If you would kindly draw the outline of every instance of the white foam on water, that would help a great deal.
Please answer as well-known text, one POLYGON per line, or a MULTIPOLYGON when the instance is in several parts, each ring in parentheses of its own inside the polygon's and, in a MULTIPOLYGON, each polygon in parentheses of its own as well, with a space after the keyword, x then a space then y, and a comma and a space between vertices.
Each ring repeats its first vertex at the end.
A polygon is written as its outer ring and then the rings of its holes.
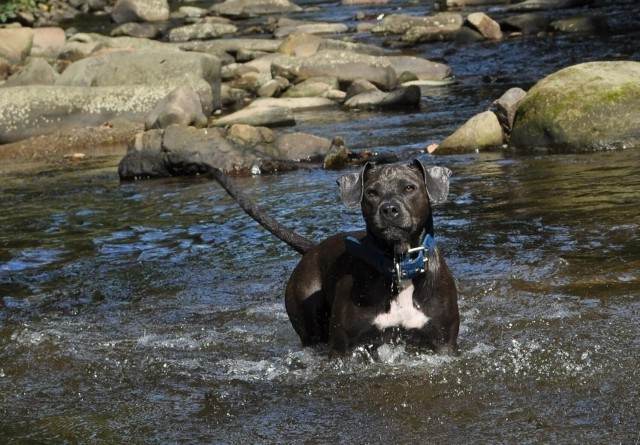
POLYGON ((197 337, 190 334, 186 335, 177 336, 173 334, 146 334, 139 338, 136 343, 137 347, 145 348, 188 351, 189 350, 198 350, 212 346, 220 341, 220 335, 215 331, 209 330, 203 337, 197 337))
POLYGON ((289 320, 288 316, 284 308, 284 304, 280 302, 276 303, 273 303, 256 306, 251 307, 247 309, 246 313, 250 315, 267 316, 273 318, 277 320, 289 320))
POLYGON ((46 342, 50 342, 53 344, 59 344, 64 336, 64 334, 60 331, 51 329, 39 330, 32 330, 28 328, 14 331, 11 336, 11 340, 15 341, 19 345, 39 345, 46 342))

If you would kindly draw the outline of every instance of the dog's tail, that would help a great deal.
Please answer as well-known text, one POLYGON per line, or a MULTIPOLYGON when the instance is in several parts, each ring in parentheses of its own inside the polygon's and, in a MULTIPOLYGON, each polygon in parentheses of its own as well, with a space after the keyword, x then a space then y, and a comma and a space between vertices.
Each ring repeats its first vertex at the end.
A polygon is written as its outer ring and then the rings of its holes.
POLYGON ((298 252, 304 254, 316 244, 314 242, 294 232, 269 216, 250 199, 243 193, 236 188, 231 178, 218 168, 207 165, 207 171, 227 192, 240 206, 244 211, 268 231, 298 252))

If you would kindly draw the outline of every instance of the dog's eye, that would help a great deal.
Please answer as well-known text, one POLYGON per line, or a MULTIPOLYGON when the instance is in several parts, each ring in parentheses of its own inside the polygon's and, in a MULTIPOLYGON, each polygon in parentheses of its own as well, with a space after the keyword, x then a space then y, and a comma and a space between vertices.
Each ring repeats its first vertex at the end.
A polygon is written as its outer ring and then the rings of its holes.
POLYGON ((378 196, 378 192, 374 189, 370 189, 365 193, 370 197, 374 197, 378 196))
POLYGON ((404 189, 405 192, 412 192, 416 190, 416 186, 414 185, 406 185, 404 189))

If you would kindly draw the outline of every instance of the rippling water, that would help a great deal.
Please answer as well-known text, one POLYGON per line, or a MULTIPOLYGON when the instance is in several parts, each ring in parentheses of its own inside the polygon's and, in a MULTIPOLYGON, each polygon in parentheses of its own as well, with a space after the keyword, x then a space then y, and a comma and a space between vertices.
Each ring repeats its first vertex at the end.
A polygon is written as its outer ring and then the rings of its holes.
MULTIPOLYGON (((54 171, 34 179, 7 177, 1 190, 3 206, 0 260, 0 356, 1 432, 7 443, 419 443, 636 443, 638 432, 640 270, 640 164, 636 151, 597 154, 517 157, 494 153, 422 160, 444 164, 454 171, 449 202, 435 210, 438 239, 458 280, 462 318, 461 358, 445 358, 397 345, 382 348, 377 358, 358 350, 348 362, 328 362, 325 351, 301 348, 283 309, 283 286, 298 257, 245 216, 214 182, 199 178, 120 184, 111 166, 54 171)), ((277 176, 239 179, 240 186, 287 224, 316 239, 360 224, 358 215, 339 206, 334 173, 312 170, 277 176)))
MULTIPOLYGON (((640 335, 637 327, 640 314, 640 156, 636 150, 575 155, 527 155, 499 152, 443 157, 420 156, 424 162, 445 165, 453 170, 450 201, 435 209, 438 241, 458 281, 462 320, 459 358, 447 358, 397 345, 383 347, 375 358, 359 350, 347 361, 329 361, 323 349, 302 349, 282 305, 284 285, 299 257, 249 219, 216 184, 202 177, 119 184, 114 159, 42 169, 42 173, 2 173, 0 192, 0 444, 246 443, 325 444, 393 443, 529 444, 640 443, 640 335)), ((634 40, 623 36, 509 40, 499 45, 424 45, 421 50, 446 58, 460 79, 457 85, 426 90, 421 110, 412 112, 301 114, 295 131, 344 136, 352 149, 407 153, 439 140, 514 84, 522 86, 579 59, 639 57, 634 40)), ((281 175, 237 179, 238 185, 285 224, 316 240, 338 231, 362 227, 359 215, 340 206, 335 181, 338 174, 313 168, 281 175)))

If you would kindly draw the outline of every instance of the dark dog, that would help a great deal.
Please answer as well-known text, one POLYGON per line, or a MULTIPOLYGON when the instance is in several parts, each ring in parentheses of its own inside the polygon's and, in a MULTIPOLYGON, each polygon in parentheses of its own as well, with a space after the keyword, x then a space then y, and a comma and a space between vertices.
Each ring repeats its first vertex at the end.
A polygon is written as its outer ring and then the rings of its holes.
POLYGON ((459 323, 456 286, 450 271, 435 244, 431 205, 443 202, 448 194, 450 170, 442 167, 425 168, 418 160, 412 163, 376 166, 367 163, 360 171, 342 176, 338 181, 343 202, 350 207, 361 206, 367 229, 362 232, 337 234, 316 245, 284 228, 242 197, 219 171, 212 172, 215 177, 252 217, 281 239, 304 255, 290 277, 286 291, 286 308, 292 324, 305 346, 328 341, 331 356, 348 354, 355 346, 375 346, 397 339, 445 353, 456 354, 459 323))

